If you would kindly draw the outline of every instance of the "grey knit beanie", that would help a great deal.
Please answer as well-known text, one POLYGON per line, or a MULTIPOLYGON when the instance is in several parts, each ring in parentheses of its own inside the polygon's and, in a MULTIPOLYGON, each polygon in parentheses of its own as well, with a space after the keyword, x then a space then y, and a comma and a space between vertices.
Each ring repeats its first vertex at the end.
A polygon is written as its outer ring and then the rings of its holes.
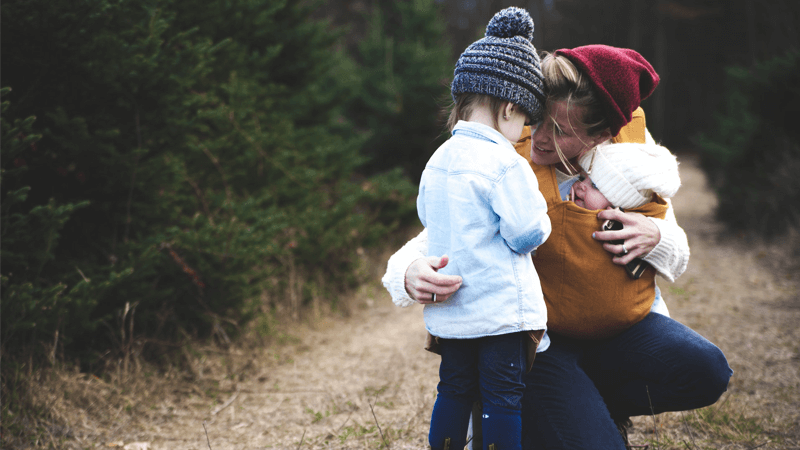
POLYGON ((534 26, 532 19, 526 10, 515 7, 509 7, 495 14, 486 28, 486 36, 470 45, 462 54, 456 64, 451 90, 454 101, 459 94, 468 93, 486 94, 508 101, 522 108, 534 122, 540 120, 545 99, 543 77, 540 65, 540 59, 532 43, 534 26))

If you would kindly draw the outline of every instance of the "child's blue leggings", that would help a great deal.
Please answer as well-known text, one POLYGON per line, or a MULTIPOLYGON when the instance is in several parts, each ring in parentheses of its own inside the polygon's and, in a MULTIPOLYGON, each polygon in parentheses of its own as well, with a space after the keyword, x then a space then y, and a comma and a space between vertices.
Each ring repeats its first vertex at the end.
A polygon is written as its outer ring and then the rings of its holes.
POLYGON ((498 450, 521 449, 521 417, 522 397, 525 387, 523 380, 525 365, 525 340, 522 332, 472 339, 440 339, 442 357, 437 399, 434 406, 429 437, 431 449, 444 449, 446 440, 450 440, 449 450, 461 450, 465 446, 469 418, 474 400, 480 395, 483 405, 482 425, 484 449, 493 443, 498 450))

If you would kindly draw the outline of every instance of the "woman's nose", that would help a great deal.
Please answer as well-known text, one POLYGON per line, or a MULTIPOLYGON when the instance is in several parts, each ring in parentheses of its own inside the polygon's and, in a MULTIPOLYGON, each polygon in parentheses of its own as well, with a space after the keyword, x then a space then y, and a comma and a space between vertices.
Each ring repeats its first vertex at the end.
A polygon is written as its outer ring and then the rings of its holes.
POLYGON ((541 122, 534 132, 534 141, 537 143, 546 143, 549 139, 549 135, 547 132, 547 125, 541 122))

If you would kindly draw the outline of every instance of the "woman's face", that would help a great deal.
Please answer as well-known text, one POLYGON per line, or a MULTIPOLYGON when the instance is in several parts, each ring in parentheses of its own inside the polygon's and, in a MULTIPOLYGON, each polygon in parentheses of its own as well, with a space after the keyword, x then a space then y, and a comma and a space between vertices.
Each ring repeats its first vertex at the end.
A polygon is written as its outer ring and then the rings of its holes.
POLYGON ((547 102, 544 118, 535 131, 532 139, 531 160, 538 165, 550 165, 560 163, 561 161, 556 150, 556 144, 567 160, 572 159, 611 137, 609 132, 603 132, 595 136, 588 136, 585 126, 581 125, 581 119, 584 114, 584 107, 572 105, 568 109, 567 100, 547 102))

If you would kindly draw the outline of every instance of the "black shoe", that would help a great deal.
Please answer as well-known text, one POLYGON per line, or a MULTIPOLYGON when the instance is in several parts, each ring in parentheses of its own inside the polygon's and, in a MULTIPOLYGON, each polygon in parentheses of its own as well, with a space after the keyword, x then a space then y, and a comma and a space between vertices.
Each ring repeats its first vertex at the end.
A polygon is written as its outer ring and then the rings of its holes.
POLYGON ((615 423, 625 445, 625 448, 629 450, 636 449, 646 450, 650 447, 648 444, 642 445, 631 445, 628 438, 628 431, 633 425, 633 424, 630 418, 628 418, 623 420, 615 421, 615 423))

